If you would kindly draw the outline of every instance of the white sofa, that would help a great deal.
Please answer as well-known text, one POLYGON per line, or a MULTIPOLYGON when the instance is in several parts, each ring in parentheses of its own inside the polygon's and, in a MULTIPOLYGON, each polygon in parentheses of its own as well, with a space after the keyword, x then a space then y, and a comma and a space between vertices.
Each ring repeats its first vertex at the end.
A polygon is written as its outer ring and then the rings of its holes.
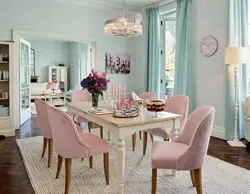
POLYGON ((38 98, 44 98, 44 94, 47 90, 48 86, 48 82, 44 82, 46 83, 31 83, 31 99, 38 98))
POLYGON ((250 96, 248 97, 247 97, 243 103, 243 107, 244 119, 245 133, 245 137, 249 142, 250 140, 250 96))
POLYGON ((55 93, 62 93, 60 89, 59 88, 59 84, 57 84, 56 89, 56 90, 52 91, 54 90, 48 89, 49 82, 45 82, 43 83, 31 83, 31 99, 40 98, 42 99, 45 98, 45 94, 50 94, 54 92, 55 93))

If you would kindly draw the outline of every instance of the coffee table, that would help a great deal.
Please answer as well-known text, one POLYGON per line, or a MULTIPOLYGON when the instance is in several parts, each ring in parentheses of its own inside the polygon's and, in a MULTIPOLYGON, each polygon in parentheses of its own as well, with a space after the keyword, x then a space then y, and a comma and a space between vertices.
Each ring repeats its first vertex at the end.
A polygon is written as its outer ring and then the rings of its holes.
POLYGON ((46 102, 48 98, 48 102, 53 105, 55 106, 58 105, 58 106, 61 105, 65 106, 66 100, 66 94, 64 93, 53 93, 49 94, 45 94, 45 100, 46 102))

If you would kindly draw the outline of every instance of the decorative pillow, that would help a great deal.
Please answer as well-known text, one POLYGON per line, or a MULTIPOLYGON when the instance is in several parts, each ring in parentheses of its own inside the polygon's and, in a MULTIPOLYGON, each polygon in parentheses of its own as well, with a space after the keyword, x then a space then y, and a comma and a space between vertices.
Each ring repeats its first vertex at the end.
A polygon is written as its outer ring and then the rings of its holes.
POLYGON ((49 82, 48 84, 48 88, 46 89, 50 90, 54 90, 58 89, 58 84, 53 82, 49 82))
POLYGON ((61 89, 56 89, 58 90, 54 90, 54 93, 59 94, 60 94, 62 93, 61 89))

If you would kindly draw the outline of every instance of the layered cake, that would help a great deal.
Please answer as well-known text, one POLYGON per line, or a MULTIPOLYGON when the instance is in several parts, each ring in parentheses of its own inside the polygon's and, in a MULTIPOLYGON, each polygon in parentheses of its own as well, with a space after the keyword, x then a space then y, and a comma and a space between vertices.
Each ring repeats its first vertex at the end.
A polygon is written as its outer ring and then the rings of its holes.
POLYGON ((160 100, 154 100, 149 102, 148 102, 146 106, 147 106, 147 110, 153 112, 160 112, 164 111, 165 106, 165 102, 160 100))

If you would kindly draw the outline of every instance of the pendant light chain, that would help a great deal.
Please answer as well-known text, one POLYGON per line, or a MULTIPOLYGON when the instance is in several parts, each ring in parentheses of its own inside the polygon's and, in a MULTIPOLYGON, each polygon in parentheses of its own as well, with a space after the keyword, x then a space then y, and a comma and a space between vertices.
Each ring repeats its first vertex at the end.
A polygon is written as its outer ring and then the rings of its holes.
POLYGON ((124 11, 125 7, 125 0, 122 0, 123 12, 123 18, 125 18, 125 9, 124 11))

